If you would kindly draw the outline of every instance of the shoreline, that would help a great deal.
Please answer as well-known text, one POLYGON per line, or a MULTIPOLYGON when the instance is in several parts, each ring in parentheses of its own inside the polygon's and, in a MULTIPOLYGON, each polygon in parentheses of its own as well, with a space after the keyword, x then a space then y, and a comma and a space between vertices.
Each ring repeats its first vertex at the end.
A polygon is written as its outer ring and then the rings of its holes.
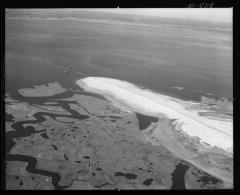
MULTIPOLYGON (((222 123, 224 128, 226 124, 231 126, 233 122, 227 122, 219 120, 211 120, 204 116, 198 116, 196 111, 188 108, 187 114, 191 114, 195 117, 199 117, 204 123, 202 124, 197 121, 191 120, 185 120, 184 109, 192 102, 179 100, 172 97, 160 94, 154 94, 151 90, 140 89, 133 84, 125 81, 119 81, 115 79, 111 79, 100 77, 88 77, 77 81, 77 84, 86 91, 88 91, 102 95, 111 102, 116 103, 125 107, 133 113, 137 112, 148 115, 154 116, 164 120, 165 119, 174 120, 174 127, 170 130, 162 128, 161 122, 152 123, 147 129, 143 130, 144 135, 151 127, 156 125, 156 127, 152 133, 153 139, 157 139, 156 145, 163 145, 179 158, 184 159, 194 165, 216 177, 224 181, 224 187, 231 188, 233 184, 233 177, 232 173, 218 166, 221 161, 221 155, 225 156, 224 158, 231 160, 233 155, 233 141, 232 132, 227 132, 230 134, 226 136, 225 132, 215 131, 210 125, 214 126, 216 124, 222 123), (176 119, 172 115, 168 113, 169 109, 158 111, 154 109, 149 111, 147 102, 157 107, 157 103, 161 103, 161 102, 172 109, 182 109, 182 115, 175 115, 176 119), (185 147, 190 143, 186 142, 186 143, 180 141, 182 136, 190 140, 196 140, 195 152, 188 149, 185 147), (118 93, 113 93, 110 86, 108 86, 108 81, 112 84, 120 85, 121 87, 115 89, 118 93), (212 153, 218 156, 209 165, 209 160, 211 153, 212 153), (143 94, 144 98, 141 98, 142 102, 137 101, 138 97, 133 93, 135 92, 139 95, 143 94), (123 93, 123 88, 127 87, 132 93, 127 92, 123 93), (151 101, 156 100, 156 102, 154 104, 146 99, 152 97, 151 101), (192 131, 197 134, 193 135, 188 133, 192 131), (126 95, 129 98, 129 94, 131 94, 130 99, 125 99, 126 95), (147 107, 145 107, 135 102, 141 103, 147 107), (102 79, 106 82, 101 82, 102 79), (156 97, 161 99, 157 100, 156 97), (145 92, 149 95, 144 94, 145 92), (180 137, 178 138, 177 133, 180 137)), ((147 140, 151 137, 146 136, 146 141, 151 142, 155 140, 147 140)), ((157 108, 165 108, 164 106, 157 108)), ((192 103, 193 105, 197 103, 192 103)))
POLYGON ((108 99, 112 102, 116 101, 117 102, 131 108, 133 110, 145 114, 149 114, 153 116, 159 116, 165 115, 171 119, 177 119, 182 122, 181 126, 182 130, 189 134, 189 136, 195 136, 199 137, 202 141, 208 143, 212 146, 216 146, 225 150, 232 153, 232 144, 233 140, 232 135, 231 122, 227 122, 215 120, 207 119, 207 117, 199 116, 196 111, 190 110, 185 109, 186 105, 195 104, 195 102, 180 100, 176 98, 165 95, 155 93, 150 90, 146 89, 142 89, 135 85, 126 81, 119 80, 110 78, 98 77, 87 77, 82 79, 77 80, 76 83, 82 88, 87 91, 93 92, 102 95, 108 99), (199 133, 198 131, 202 131, 199 133))

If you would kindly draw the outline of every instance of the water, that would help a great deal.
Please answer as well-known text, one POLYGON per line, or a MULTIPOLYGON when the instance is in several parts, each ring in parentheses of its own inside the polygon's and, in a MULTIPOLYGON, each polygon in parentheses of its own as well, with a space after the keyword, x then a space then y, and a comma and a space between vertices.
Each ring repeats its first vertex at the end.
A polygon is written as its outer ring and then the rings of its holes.
POLYGON ((150 179, 146 179, 143 183, 143 185, 150 186, 153 181, 153 179, 151 177, 150 179))
POLYGON ((14 138, 27 137, 31 136, 32 134, 39 133, 45 138, 48 136, 45 134, 46 130, 44 129, 37 131, 31 126, 24 127, 24 124, 35 124, 40 123, 46 120, 43 116, 48 116, 55 120, 56 120, 56 117, 65 117, 80 120, 85 119, 90 117, 86 115, 82 115, 75 111, 70 108, 69 103, 76 103, 73 101, 68 101, 56 100, 63 97, 71 97, 73 94, 70 92, 65 92, 65 93, 57 95, 50 97, 39 98, 35 97, 24 98, 23 96, 18 96, 20 101, 26 101, 30 104, 36 104, 40 105, 46 102, 55 100, 55 106, 56 105, 60 106, 66 110, 71 113, 71 115, 55 114, 50 113, 46 112, 38 112, 33 115, 34 120, 27 120, 15 122, 12 121, 11 115, 7 115, 9 121, 13 122, 11 126, 14 131, 7 132, 5 137, 6 139, 5 145, 6 155, 6 161, 19 161, 28 163, 26 170, 34 174, 38 174, 50 177, 52 178, 52 182, 54 187, 58 190, 65 188, 69 186, 59 186, 58 183, 61 178, 58 173, 42 170, 36 168, 37 159, 33 157, 19 154, 10 154, 11 148, 15 145, 14 138))
POLYGON ((136 179, 137 177, 137 175, 135 174, 129 173, 117 172, 116 171, 115 176, 122 176, 128 179, 136 179))
POLYGON ((26 162, 28 163, 26 169, 29 172, 33 174, 38 174, 43 175, 49 177, 53 178, 52 179, 53 186, 54 186, 56 190, 61 190, 68 187, 69 186, 59 186, 58 183, 59 182, 61 178, 59 174, 55 172, 45 171, 47 170, 41 170, 36 168, 37 163, 37 159, 36 158, 24 155, 14 154, 8 154, 6 157, 6 161, 17 161, 26 162))
MULTIPOLYGON (((98 76, 114 78, 124 80, 159 92, 197 101, 208 92, 213 93, 215 98, 225 97, 232 98, 232 79, 231 32, 223 32, 219 30, 208 30, 209 28, 198 30, 173 24, 170 29, 163 26, 160 19, 155 26, 138 26, 133 23, 129 25, 108 22, 102 23, 78 20, 24 20, 6 19, 6 55, 5 64, 6 92, 14 99, 40 105, 47 101, 69 97, 73 95, 71 91, 51 97, 27 98, 20 95, 16 90, 57 81, 65 88, 75 90, 80 89, 75 81, 86 76, 98 76), (173 86, 184 87, 184 90, 176 90, 173 86), (66 68, 71 70, 71 74, 64 74, 66 68)), ((33 124, 45 120, 43 116, 47 115, 54 118, 58 115, 41 112, 34 115, 37 120, 23 121, 13 123, 13 131, 6 133, 6 160, 28 162, 27 171, 52 177, 55 188, 60 189, 65 187, 58 186, 59 174, 35 169, 36 159, 28 156, 7 154, 15 144, 12 139, 18 137, 25 137, 35 133, 44 133, 45 129, 36 132, 33 127, 22 127, 25 123, 33 124)), ((187 169, 185 165, 179 164, 173 174, 173 189, 184 189, 184 176, 187 169)), ((154 120, 151 116, 136 115, 140 120, 139 125, 140 129, 148 126, 154 120)), ((70 112, 74 118, 82 118, 63 101, 56 102, 70 112)), ((133 179, 138 176, 131 174, 119 173, 117 175, 133 179)), ((84 17, 96 19, 99 17, 92 12, 84 17)), ((12 122, 13 117, 6 113, 6 121, 12 122)), ((115 15, 114 20, 121 20, 121 15, 115 15)), ((87 95, 93 95, 92 93, 78 92, 87 95)), ((93 96, 103 98, 97 94, 93 96)), ((203 182, 208 179, 202 178, 203 182)), ((109 18, 101 15, 105 19, 109 18)), ((165 20, 164 24, 169 23, 165 20)))
MULTIPOLYGON (((34 84, 40 84, 52 81, 58 81, 65 86, 76 86, 69 81, 61 69, 56 70, 55 66, 66 67, 85 75, 109 77, 129 81, 160 92, 164 92, 193 100, 199 100, 202 95, 206 95, 206 92, 213 93, 215 98, 222 97, 232 98, 232 75, 231 32, 224 32, 217 30, 212 31, 210 27, 205 29, 197 30, 193 28, 176 25, 166 29, 165 25, 161 26, 161 19, 158 26, 139 26, 133 23, 127 25, 114 23, 101 23, 84 20, 22 20, 6 19, 6 90, 11 92, 11 89, 22 88, 26 86, 30 87, 34 84), (185 87, 183 90, 177 90, 173 86, 185 87), (13 57, 15 55, 25 56, 25 59, 13 57), (49 69, 47 63, 55 65, 49 69), (39 61, 30 60, 31 57, 38 60, 39 61)), ((91 17, 88 13, 85 17, 99 18, 91 11, 91 17)), ((115 19, 121 20, 121 15, 115 15, 115 19)), ((73 73, 74 79, 80 76, 73 73)), ((108 18, 103 15, 100 16, 106 19, 108 18)))
POLYGON ((179 163, 176 167, 176 168, 172 174, 172 181, 173 181, 171 189, 185 189, 185 175, 186 171, 190 168, 188 166, 181 163, 179 163))
POLYGON ((149 125, 151 125, 152 122, 157 122, 158 120, 158 118, 156 117, 151 116, 147 115, 139 114, 141 113, 136 113, 137 119, 138 117, 139 125, 140 130, 146 129, 149 125))

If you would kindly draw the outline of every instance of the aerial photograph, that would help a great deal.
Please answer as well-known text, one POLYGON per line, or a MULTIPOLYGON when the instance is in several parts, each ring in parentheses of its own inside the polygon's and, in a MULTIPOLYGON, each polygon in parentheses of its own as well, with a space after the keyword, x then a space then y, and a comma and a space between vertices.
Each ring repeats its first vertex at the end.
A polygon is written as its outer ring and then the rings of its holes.
POLYGON ((232 8, 94 8, 35 9, 5 9, 5 186, 6 190, 212 190, 233 189, 233 62, 232 55, 233 49, 232 8))

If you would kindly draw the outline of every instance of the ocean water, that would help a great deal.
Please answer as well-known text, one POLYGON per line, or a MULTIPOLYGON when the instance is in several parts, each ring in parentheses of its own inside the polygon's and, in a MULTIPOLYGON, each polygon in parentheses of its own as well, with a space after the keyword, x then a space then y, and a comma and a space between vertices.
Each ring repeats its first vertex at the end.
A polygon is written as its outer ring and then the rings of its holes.
POLYGON ((73 72, 75 71, 84 75, 106 77, 114 78, 124 80, 161 93, 165 93, 185 99, 194 100, 198 101, 202 95, 218 98, 223 97, 232 98, 233 89, 232 76, 232 44, 231 29, 214 28, 218 25, 215 23, 213 28, 209 23, 204 28, 204 24, 195 25, 198 21, 194 22, 194 26, 179 25, 179 21, 168 25, 168 21, 159 19, 154 19, 154 24, 144 20, 144 23, 132 20, 126 21, 126 15, 123 23, 121 15, 102 14, 100 19, 98 14, 84 12, 80 14, 78 19, 60 19, 56 20, 48 19, 6 19, 6 61, 5 65, 6 73, 6 92, 12 92, 19 88, 56 81, 67 87, 76 88, 75 80, 81 76, 73 72), (55 66, 67 67, 73 71, 70 75, 66 75, 61 68, 55 66), (173 87, 183 87, 182 91, 173 87))
MULTIPOLYGON (((216 24, 199 23, 195 21, 185 26, 183 21, 175 21, 164 19, 141 20, 132 16, 124 16, 120 15, 80 12, 74 15, 77 19, 31 19, 6 19, 5 67, 6 91, 18 99, 17 89, 58 81, 63 87, 75 89, 79 89, 75 82, 83 76, 94 76, 115 78, 128 81, 142 87, 181 98, 198 101, 203 94, 212 93, 211 97, 219 98, 223 97, 232 98, 232 43, 231 30, 224 30, 216 24), (64 74, 64 68, 71 69, 71 74, 64 74), (183 87, 182 91, 172 87, 183 87)), ((35 173, 53 176, 53 183, 59 180, 58 176, 43 171, 37 172, 34 166, 35 160, 30 158, 16 155, 9 155, 8 160, 21 160, 30 164, 29 169, 35 173)), ((174 172, 175 182, 172 188, 184 188, 184 173, 174 172)), ((39 104, 43 98, 33 100, 39 104)), ((34 98, 23 98, 23 100, 29 101, 34 98)), ((135 178, 135 174, 126 176, 135 178)), ((7 120, 11 120, 11 116, 7 116, 7 120)), ((149 124, 149 119, 143 122, 149 124)), ((15 143, 8 141, 10 145, 15 143)))

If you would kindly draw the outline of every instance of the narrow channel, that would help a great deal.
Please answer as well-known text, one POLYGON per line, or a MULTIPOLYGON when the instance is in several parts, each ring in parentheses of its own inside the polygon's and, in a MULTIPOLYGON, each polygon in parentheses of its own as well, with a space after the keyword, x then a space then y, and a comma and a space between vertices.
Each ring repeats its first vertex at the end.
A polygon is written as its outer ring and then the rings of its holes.
POLYGON ((189 168, 190 167, 182 163, 179 163, 176 167, 173 173, 172 174, 172 181, 173 181, 171 189, 179 189, 183 190, 186 189, 185 186, 185 174, 186 172, 189 168))
MULTIPOLYGON (((38 131, 37 132, 33 126, 24 127, 24 124, 34 124, 43 122, 45 120, 44 116, 48 116, 55 120, 56 117, 62 117, 71 118, 79 120, 85 119, 90 117, 87 115, 82 115, 75 111, 70 108, 69 103, 77 103, 73 101, 69 101, 55 100, 57 99, 71 97, 72 93, 67 93, 61 94, 50 97, 38 98, 33 97, 33 98, 26 97, 21 96, 19 101, 26 101, 30 104, 36 104, 40 105, 45 102, 52 101, 56 102, 55 106, 60 106, 71 113, 71 115, 57 114, 50 113, 46 112, 39 112, 34 114, 33 116, 36 120, 30 120, 14 122, 11 126, 15 131, 6 132, 6 161, 16 161, 27 162, 28 164, 26 168, 27 171, 33 174, 38 174, 53 178, 52 179, 52 183, 56 190, 61 190, 69 186, 59 186, 58 183, 61 178, 59 173, 42 170, 36 168, 37 158, 25 155, 17 154, 10 154, 11 148, 15 145, 14 138, 25 137, 31 136, 32 134, 46 132, 45 129, 38 131)), ((7 121, 12 122, 14 121, 12 115, 6 114, 7 121)), ((90 95, 92 94, 87 94, 90 95)))

